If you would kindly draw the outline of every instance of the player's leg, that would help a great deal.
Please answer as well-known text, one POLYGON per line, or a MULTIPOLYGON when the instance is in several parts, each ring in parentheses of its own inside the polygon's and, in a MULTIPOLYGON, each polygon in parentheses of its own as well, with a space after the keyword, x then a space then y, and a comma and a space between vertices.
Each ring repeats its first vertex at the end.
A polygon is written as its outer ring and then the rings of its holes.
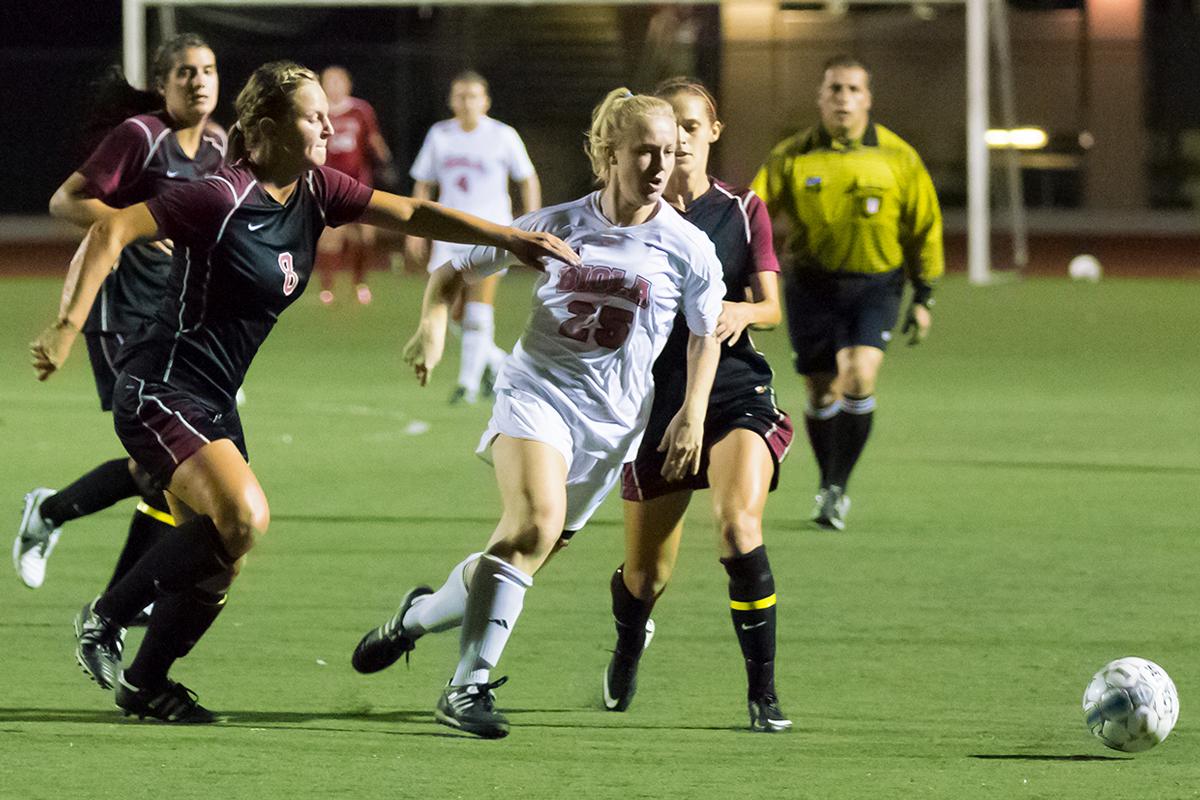
POLYGON ((485 374, 490 370, 494 375, 503 359, 505 352, 496 347, 494 340, 494 301, 500 275, 493 275, 465 289, 462 322, 462 339, 460 368, 458 378, 458 388, 467 402, 473 402, 478 398, 485 374))
MULTIPOLYGON (((228 570, 187 589, 162 596, 158 599, 135 658, 118 676, 114 691, 116 703, 128 714, 148 716, 173 722, 211 722, 214 716, 201 706, 187 689, 169 678, 168 673, 177 660, 186 656, 226 607, 229 587, 245 559, 238 559, 228 570)), ((178 500, 172 500, 173 516, 184 525, 196 516, 194 511, 178 500)))
POLYGON ((729 577, 729 593, 732 623, 742 652, 748 679, 748 699, 751 728, 758 731, 772 732, 789 729, 792 724, 779 708, 774 679, 777 613, 775 584, 763 538, 763 515, 767 497, 777 473, 777 461, 762 433, 744 428, 736 428, 711 446, 708 472, 722 563, 729 577))
POLYGON ((318 241, 316 266, 320 283, 320 289, 319 298, 323 304, 328 305, 334 301, 335 296, 333 291, 336 273, 344 257, 346 242, 344 228, 332 228, 326 227, 322 233, 318 241))
MULTIPOLYGON (((126 456, 102 463, 57 492, 47 488, 34 489, 25 496, 24 507, 13 549, 14 568, 22 582, 30 588, 39 588, 44 581, 47 561, 59 538, 62 526, 71 521, 109 507, 121 500, 137 495, 140 491, 133 469, 133 462, 126 456)), ((115 376, 112 361, 120 344, 120 338, 114 334, 87 333, 85 337, 94 379, 102 410, 111 410, 115 376)))
POLYGON ((610 581, 613 614, 617 637, 612 656, 604 674, 602 689, 605 706, 610 711, 626 711, 637 690, 637 672, 641 656, 654 632, 650 618, 655 603, 670 579, 677 557, 683 529, 683 519, 692 494, 691 490, 680 490, 642 501, 626 501, 624 505, 625 531, 625 562, 614 571, 610 581))
POLYGON ((490 447, 503 505, 502 517, 471 577, 460 643, 460 661, 437 706, 437 719, 444 724, 490 739, 508 735, 508 719, 495 711, 492 691, 500 682, 490 682, 490 672, 498 662, 522 610, 525 592, 532 586, 532 576, 553 550, 565 526, 567 505, 566 490, 567 464, 562 451, 544 442, 498 434, 490 447))
POLYGON ((358 224, 346 225, 348 245, 347 249, 357 300, 361 304, 366 305, 372 301, 372 294, 367 281, 367 276, 371 263, 375 238, 375 227, 358 224))

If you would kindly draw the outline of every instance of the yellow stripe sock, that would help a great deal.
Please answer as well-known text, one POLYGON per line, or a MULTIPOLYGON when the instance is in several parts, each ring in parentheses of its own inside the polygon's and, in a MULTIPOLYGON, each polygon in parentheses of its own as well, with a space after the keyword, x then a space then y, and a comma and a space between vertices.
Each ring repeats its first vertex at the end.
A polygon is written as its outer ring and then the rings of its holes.
POLYGON ((170 514, 161 511, 151 506, 143 501, 139 501, 135 510, 169 526, 175 527, 176 523, 174 517, 170 514))
POLYGON ((730 605, 731 609, 739 611, 748 611, 765 609, 776 605, 776 594, 772 594, 764 598, 757 600, 748 602, 731 600, 730 605))

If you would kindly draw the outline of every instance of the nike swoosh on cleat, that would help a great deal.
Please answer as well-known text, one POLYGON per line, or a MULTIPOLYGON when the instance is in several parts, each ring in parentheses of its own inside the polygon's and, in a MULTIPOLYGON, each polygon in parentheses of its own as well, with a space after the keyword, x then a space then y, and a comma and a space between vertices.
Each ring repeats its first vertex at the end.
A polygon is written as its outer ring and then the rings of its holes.
POLYGON ((509 626, 506 620, 498 618, 489 619, 489 623, 493 623, 507 630, 509 626))
POLYGON ((269 223, 263 222, 264 223, 254 224, 252 223, 248 224, 248 230, 255 231, 263 227, 269 223))
POLYGON ((748 624, 742 622, 740 626, 742 630, 750 630, 755 629, 762 626, 766 624, 766 620, 762 621, 754 624, 748 624))

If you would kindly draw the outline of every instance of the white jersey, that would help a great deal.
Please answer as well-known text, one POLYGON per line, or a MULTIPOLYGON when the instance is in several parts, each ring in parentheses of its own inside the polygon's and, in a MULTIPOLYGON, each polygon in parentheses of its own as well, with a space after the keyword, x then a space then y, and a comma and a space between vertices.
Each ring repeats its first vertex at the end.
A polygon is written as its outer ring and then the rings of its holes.
POLYGON ((485 115, 471 132, 464 131, 457 119, 444 120, 434 124, 428 132, 409 173, 414 180, 438 184, 438 202, 500 224, 507 224, 513 219, 508 179, 519 182, 531 177, 535 171, 520 137, 514 128, 485 115))
MULTIPOLYGON (((710 239, 662 200, 654 217, 642 225, 623 227, 612 224, 600 211, 600 191, 578 200, 533 212, 514 222, 515 227, 552 233, 567 242, 581 256, 583 267, 549 259, 534 291, 531 316, 523 335, 501 369, 495 388, 529 392, 557 407, 569 424, 585 427, 589 433, 576 442, 576 448, 597 457, 619 452, 623 461, 636 451, 653 400, 652 366, 666 342, 678 312, 683 311, 690 331, 701 336, 714 333, 725 292, 721 267, 710 239)), ((514 260, 507 251, 476 246, 451 262, 470 281, 495 273, 514 260)))

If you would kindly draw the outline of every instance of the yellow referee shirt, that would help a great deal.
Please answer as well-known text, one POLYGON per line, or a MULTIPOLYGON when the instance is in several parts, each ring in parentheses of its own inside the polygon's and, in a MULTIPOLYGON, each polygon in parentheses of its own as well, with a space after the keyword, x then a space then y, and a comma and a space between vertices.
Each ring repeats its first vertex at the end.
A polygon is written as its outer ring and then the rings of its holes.
POLYGON ((904 266, 921 296, 928 297, 929 288, 944 272, 941 213, 932 181, 918 154, 910 145, 884 126, 870 123, 861 140, 845 144, 832 140, 821 125, 801 132, 776 146, 752 183, 752 189, 765 201, 772 215, 785 214, 792 226, 785 248, 792 268, 875 274, 885 273, 904 266))

